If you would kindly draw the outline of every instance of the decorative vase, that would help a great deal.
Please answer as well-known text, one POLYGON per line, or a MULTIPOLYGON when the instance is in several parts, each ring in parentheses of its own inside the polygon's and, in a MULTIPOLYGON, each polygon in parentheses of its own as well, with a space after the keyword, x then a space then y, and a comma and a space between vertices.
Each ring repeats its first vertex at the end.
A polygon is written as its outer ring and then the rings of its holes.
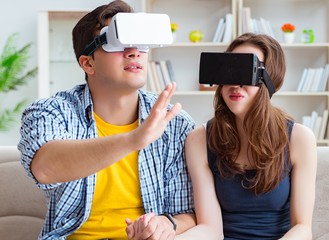
POLYGON ((284 36, 284 42, 290 44, 294 42, 294 38, 295 36, 294 32, 284 32, 283 38, 284 36))
POLYGON ((172 32, 172 37, 174 43, 176 40, 176 32, 172 32))

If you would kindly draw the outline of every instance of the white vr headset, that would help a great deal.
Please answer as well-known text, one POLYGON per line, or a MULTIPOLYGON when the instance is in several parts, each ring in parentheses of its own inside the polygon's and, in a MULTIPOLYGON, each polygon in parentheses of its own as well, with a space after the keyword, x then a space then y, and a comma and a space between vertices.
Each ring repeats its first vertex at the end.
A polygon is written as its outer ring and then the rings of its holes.
POLYGON ((107 52, 116 52, 123 51, 127 48, 136 48, 141 52, 147 52, 151 48, 163 47, 172 43, 173 41, 169 16, 165 14, 137 13, 125 13, 121 12, 114 15, 109 26, 106 26, 101 29, 100 35, 96 36, 94 40, 84 49, 83 55, 92 55, 97 48, 101 46, 107 52))

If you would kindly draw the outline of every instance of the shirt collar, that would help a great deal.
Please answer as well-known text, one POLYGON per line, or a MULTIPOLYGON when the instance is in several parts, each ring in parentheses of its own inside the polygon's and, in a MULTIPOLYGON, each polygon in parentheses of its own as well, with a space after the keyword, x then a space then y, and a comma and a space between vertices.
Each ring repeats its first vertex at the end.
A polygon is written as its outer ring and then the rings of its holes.
MULTIPOLYGON (((141 89, 138 90, 139 104, 139 119, 140 123, 144 121, 148 116, 150 114, 150 110, 153 105, 152 103, 154 100, 152 101, 150 97, 146 94, 145 90, 141 89)), ((83 109, 85 110, 85 115, 86 119, 90 122, 94 119, 93 112, 93 105, 89 87, 88 88, 88 84, 85 84, 85 88, 83 93, 82 94, 83 109)))
POLYGON ((146 94, 145 90, 141 89, 138 90, 139 100, 139 119, 140 123, 144 121, 148 116, 153 105, 151 100, 149 96, 149 95, 146 94))
POLYGON ((93 116, 93 105, 91 96, 90 91, 88 84, 85 84, 84 92, 82 94, 82 98, 83 108, 85 111, 85 116, 88 121, 88 122, 92 121, 94 117, 93 116))

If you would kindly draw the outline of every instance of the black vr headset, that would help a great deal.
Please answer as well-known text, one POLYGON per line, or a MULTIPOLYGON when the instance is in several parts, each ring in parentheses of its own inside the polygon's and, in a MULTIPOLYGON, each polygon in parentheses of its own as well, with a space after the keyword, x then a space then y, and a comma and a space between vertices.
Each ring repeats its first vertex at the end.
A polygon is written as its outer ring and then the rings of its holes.
POLYGON ((255 54, 249 53, 232 53, 202 52, 200 57, 199 76, 199 84, 220 85, 238 85, 242 86, 245 85, 258 86, 263 83, 265 84, 269 92, 270 99, 275 92, 275 88, 269 76, 264 67, 263 62, 260 62, 255 54))

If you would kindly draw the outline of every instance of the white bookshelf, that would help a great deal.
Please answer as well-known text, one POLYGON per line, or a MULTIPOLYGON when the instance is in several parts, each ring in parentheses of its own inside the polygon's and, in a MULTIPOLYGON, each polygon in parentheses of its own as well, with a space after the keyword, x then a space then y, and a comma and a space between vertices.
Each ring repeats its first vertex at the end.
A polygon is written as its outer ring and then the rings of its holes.
MULTIPOLYGON (((184 109, 189 112, 199 125, 212 117, 214 92, 198 90, 199 61, 200 53, 204 51, 214 51, 218 52, 226 50, 227 44, 211 42, 219 19, 231 12, 236 20, 233 26, 233 37, 237 37, 238 29, 238 12, 241 7, 250 7, 252 17, 256 18, 263 17, 271 22, 275 36, 279 42, 282 42, 281 25, 288 22, 293 23, 296 27, 296 34, 295 43, 289 44, 281 43, 286 55, 287 69, 285 82, 279 92, 274 95, 272 100, 274 104, 282 108, 292 115, 300 123, 303 115, 310 115, 313 110, 321 112, 329 107, 329 90, 328 85, 325 92, 313 93, 300 93, 296 91, 304 68, 315 68, 322 67, 329 62, 329 0, 270 0, 264 1, 252 0, 139 0, 142 11, 157 13, 166 13, 170 16, 171 20, 179 25, 174 43, 168 47, 150 50, 149 59, 157 61, 164 60, 171 60, 177 84, 177 91, 173 98, 173 102, 178 101, 182 103, 184 109), (315 35, 315 42, 311 44, 300 43, 300 32, 305 28, 312 28, 315 35), (201 30, 205 38, 199 43, 190 43, 188 37, 190 30, 201 30)), ((39 97, 46 97, 59 90, 69 88, 78 83, 84 83, 84 74, 78 65, 72 52, 71 33, 73 27, 78 20, 86 11, 81 10, 67 11, 52 11, 39 12, 38 22, 39 70, 39 97)), ((319 145, 329 145, 328 134, 327 139, 319 141, 319 145)))
MULTIPOLYGON (((212 117, 213 113, 213 100, 214 92, 204 91, 199 91, 199 85, 198 81, 199 75, 199 60, 201 52, 206 51, 224 51, 228 45, 223 43, 213 43, 212 40, 220 18, 224 18, 226 14, 231 13, 235 19, 237 10, 237 3, 235 0, 231 1, 207 0, 200 1, 194 0, 145 0, 146 12, 158 12, 167 13, 170 17, 171 21, 178 24, 178 29, 175 35, 175 42, 167 48, 152 49, 150 56, 151 60, 159 60, 163 59, 170 60, 172 64, 177 84, 177 90, 173 98, 173 102, 179 101, 187 112, 189 112, 196 122, 200 124, 212 117), (204 36, 202 41, 197 43, 193 43, 189 41, 189 33, 194 30, 200 30, 204 36)), ((232 38, 236 36, 236 21, 234 21, 233 28, 233 34, 232 38)))
MULTIPOLYGON (((152 59, 171 59, 177 80, 178 90, 174 99, 182 102, 184 107, 199 124, 207 120, 212 113, 213 93, 198 91, 198 72, 199 56, 202 51, 225 51, 227 44, 211 42, 219 19, 229 12, 234 14, 237 24, 238 20, 239 9, 243 7, 250 7, 252 17, 257 18, 263 17, 271 23, 276 38, 281 44, 286 55, 287 67, 285 82, 279 92, 274 95, 272 100, 273 104, 285 110, 300 123, 303 115, 309 115, 314 109, 321 114, 329 105, 329 96, 328 85, 325 92, 313 92, 301 93, 296 91, 304 68, 315 68, 322 67, 329 62, 329 0, 269 0, 265 1, 249 0, 215 1, 216 0, 195 1, 179 0, 175 1, 157 0, 148 0, 148 11, 153 12, 161 11, 168 14, 174 22, 180 26, 176 34, 176 42, 168 48, 153 50, 151 55, 152 59), (284 44, 280 26, 287 22, 292 22, 296 27, 294 44, 284 44), (315 35, 315 42, 311 44, 300 43, 301 29, 312 27, 315 35), (188 32, 194 29, 199 29, 204 33, 205 37, 201 43, 188 43, 188 32)), ((328 139, 319 141, 319 145, 329 145, 328 139)), ((237 36, 239 26, 235 25, 234 36, 237 36)))
MULTIPOLYGON (((298 122, 302 122, 302 117, 306 115, 311 115, 312 111, 316 111, 321 115, 325 109, 329 107, 329 92, 328 84, 324 92, 308 92, 304 93, 296 92, 304 69, 307 68, 320 68, 325 66, 329 61, 329 32, 328 28, 329 20, 329 0, 295 0, 283 1, 285 0, 271 1, 243 0, 242 5, 250 7, 252 17, 264 17, 271 22, 276 37, 279 42, 283 42, 283 35, 280 28, 283 23, 290 23, 294 24, 296 28, 295 33, 295 42, 291 44, 281 43, 286 54, 287 68, 285 83, 279 93, 274 95, 273 103, 284 109, 294 117, 298 122), (314 43, 309 44, 301 43, 301 34, 303 29, 308 29, 312 28, 315 36, 314 43)), ((318 145, 329 145, 328 133, 325 140, 319 140, 318 145)))

